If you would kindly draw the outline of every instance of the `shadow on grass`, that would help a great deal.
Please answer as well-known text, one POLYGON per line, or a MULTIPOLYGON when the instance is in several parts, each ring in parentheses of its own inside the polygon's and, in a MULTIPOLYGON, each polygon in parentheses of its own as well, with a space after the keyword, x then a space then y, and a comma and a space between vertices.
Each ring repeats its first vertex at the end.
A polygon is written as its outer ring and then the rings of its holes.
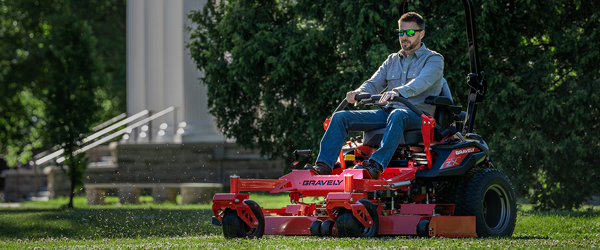
POLYGON ((74 209, 70 210, 52 209, 20 209, 16 210, 0 209, 0 239, 19 239, 60 238, 64 237, 76 239, 123 238, 136 238, 195 235, 220 233, 221 229, 211 224, 212 211, 208 209, 189 210, 185 209, 179 210, 167 209, 128 208, 124 209, 74 209))

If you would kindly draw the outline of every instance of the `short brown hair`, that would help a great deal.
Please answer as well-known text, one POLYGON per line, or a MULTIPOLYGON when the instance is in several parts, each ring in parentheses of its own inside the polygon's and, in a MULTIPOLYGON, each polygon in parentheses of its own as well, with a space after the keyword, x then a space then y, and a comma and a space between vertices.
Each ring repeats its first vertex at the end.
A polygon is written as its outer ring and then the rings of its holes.
POLYGON ((423 18, 422 17, 422 16, 415 12, 408 12, 404 14, 403 14, 399 20, 398 21, 399 26, 401 22, 414 22, 418 25, 420 29, 424 30, 425 28, 425 23, 423 18))

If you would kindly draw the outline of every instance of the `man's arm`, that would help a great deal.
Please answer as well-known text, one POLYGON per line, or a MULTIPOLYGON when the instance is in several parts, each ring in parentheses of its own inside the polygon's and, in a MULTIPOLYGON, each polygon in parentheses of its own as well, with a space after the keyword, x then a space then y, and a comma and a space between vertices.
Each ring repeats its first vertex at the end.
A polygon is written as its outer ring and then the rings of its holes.
POLYGON ((387 80, 386 82, 387 69, 389 66, 393 54, 388 56, 388 57, 379 68, 372 76, 369 80, 366 81, 357 89, 353 92, 366 92, 372 95, 378 94, 382 92, 383 90, 387 88, 387 80))
POLYGON ((392 89, 398 92, 402 96, 408 98, 418 95, 430 88, 435 82, 442 78, 444 65, 443 58, 440 54, 434 54, 429 57, 423 68, 418 76, 406 84, 402 86, 392 89))

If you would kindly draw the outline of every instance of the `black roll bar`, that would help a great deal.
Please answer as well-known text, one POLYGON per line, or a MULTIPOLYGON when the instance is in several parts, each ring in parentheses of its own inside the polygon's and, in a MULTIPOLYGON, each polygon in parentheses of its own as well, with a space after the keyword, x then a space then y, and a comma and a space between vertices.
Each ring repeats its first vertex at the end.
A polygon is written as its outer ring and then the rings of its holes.
MULTIPOLYGON (((482 101, 485 95, 487 88, 487 83, 484 72, 480 69, 478 57, 477 32, 475 22, 474 8, 472 2, 468 0, 462 0, 463 5, 465 12, 465 18, 468 50, 470 63, 470 72, 467 76, 467 83, 470 87, 470 91, 468 100, 468 104, 465 121, 464 120, 465 125, 462 132, 464 134, 473 132, 474 119, 475 117, 477 107, 477 103, 482 101)), ((408 0, 407 0, 402 3, 402 13, 406 13, 408 10, 408 0)))

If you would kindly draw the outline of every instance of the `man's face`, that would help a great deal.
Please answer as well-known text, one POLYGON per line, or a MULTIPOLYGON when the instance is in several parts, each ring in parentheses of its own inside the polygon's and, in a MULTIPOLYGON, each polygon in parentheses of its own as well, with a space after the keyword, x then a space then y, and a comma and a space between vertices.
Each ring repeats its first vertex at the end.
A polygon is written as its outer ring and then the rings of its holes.
MULTIPOLYGON (((402 49, 408 54, 413 52, 419 48, 421 41, 424 35, 424 31, 416 31, 414 35, 415 36, 409 37, 406 33, 408 32, 404 32, 403 36, 399 36, 399 39, 402 49)), ((414 22, 401 22, 400 25, 399 29, 402 30, 420 30, 419 26, 414 22)))

